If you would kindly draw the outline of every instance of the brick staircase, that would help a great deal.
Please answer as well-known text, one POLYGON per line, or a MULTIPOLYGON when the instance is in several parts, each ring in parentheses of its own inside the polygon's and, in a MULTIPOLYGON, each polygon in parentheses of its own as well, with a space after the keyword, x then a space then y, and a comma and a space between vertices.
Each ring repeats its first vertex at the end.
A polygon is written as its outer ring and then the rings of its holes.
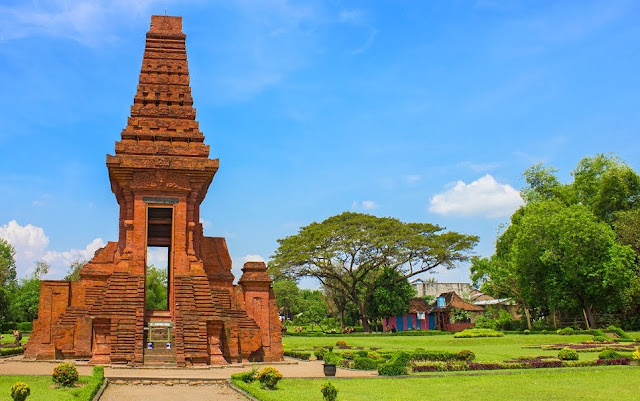
POLYGON ((145 346, 143 354, 144 366, 162 366, 173 367, 177 366, 176 359, 175 338, 173 334, 173 328, 171 323, 150 321, 145 331, 145 346), (151 343, 151 348, 148 347, 151 343), (166 347, 169 343, 169 348, 166 347))

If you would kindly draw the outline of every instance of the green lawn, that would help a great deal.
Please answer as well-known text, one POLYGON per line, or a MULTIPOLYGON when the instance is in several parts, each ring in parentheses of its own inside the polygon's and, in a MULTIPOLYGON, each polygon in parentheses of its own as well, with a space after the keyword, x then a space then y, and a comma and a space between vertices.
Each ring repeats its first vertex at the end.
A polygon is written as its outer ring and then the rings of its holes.
MULTIPOLYGON (((11 334, 2 334, 3 337, 1 341, 2 344, 10 344, 14 343, 15 339, 15 337, 11 334)), ((25 344, 28 340, 29 336, 28 334, 23 334, 23 337, 21 341, 21 344, 25 344)))
MULTIPOLYGON (((553 334, 543 335, 507 334, 503 337, 485 338, 455 338, 451 335, 417 336, 391 336, 387 335, 353 336, 309 337, 283 336, 283 343, 286 349, 310 351, 320 346, 335 345, 336 341, 343 340, 350 346, 367 348, 376 347, 382 350, 413 350, 417 348, 423 348, 428 350, 457 351, 468 349, 472 350, 476 355, 476 361, 480 362, 501 361, 522 356, 528 356, 557 355, 557 351, 546 351, 539 349, 533 349, 521 348, 525 345, 532 345, 566 343, 576 343, 591 339, 591 335, 577 335, 565 336, 553 334)), ((584 352, 580 354, 580 359, 597 359, 597 352, 584 352)))
MULTIPOLYGON (((616 401, 637 400, 640 383, 640 368, 636 366, 612 366, 592 368, 569 368, 553 370, 547 369, 506 372, 479 375, 465 374, 403 378, 335 379, 330 380, 339 390, 337 401, 400 400, 404 401, 441 400, 445 401, 458 400, 472 401, 477 400, 549 400, 598 400, 615 399, 616 401)), ((280 382, 276 391, 261 390, 257 382, 247 384, 240 382, 236 384, 262 401, 288 401, 313 400, 322 401, 320 387, 327 379, 285 379, 280 382)))
POLYGON ((86 400, 90 400, 96 386, 101 386, 103 380, 93 376, 80 376, 78 383, 83 387, 63 388, 56 388, 52 380, 51 376, 0 376, 0 401, 11 401, 10 390, 12 385, 19 381, 27 383, 31 389, 31 393, 26 401, 52 401, 75 400, 79 401, 86 400))

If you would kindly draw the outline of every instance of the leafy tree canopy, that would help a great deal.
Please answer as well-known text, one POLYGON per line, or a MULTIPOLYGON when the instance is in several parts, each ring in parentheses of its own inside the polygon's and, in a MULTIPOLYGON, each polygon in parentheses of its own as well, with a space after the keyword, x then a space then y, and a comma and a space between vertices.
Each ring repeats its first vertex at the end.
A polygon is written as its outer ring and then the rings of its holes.
POLYGON ((168 279, 167 270, 158 268, 154 265, 147 266, 146 281, 146 308, 152 310, 168 310, 168 279))
POLYGON ((315 277, 326 287, 331 287, 348 295, 357 307, 365 330, 369 329, 368 304, 376 287, 375 283, 387 268, 398 272, 397 281, 405 280, 411 276, 431 270, 439 266, 454 268, 457 262, 468 260, 468 254, 478 241, 478 237, 454 232, 445 232, 443 228, 429 223, 404 223, 394 218, 347 212, 338 215, 331 217, 320 223, 315 222, 301 228, 297 234, 278 240, 280 244, 273 257, 271 265, 280 272, 295 277, 315 277))
POLYGON ((77 259, 76 261, 72 262, 69 268, 65 277, 64 276, 64 280, 71 281, 76 281, 80 280, 80 272, 82 268, 88 262, 85 260, 77 259))
POLYGON ((416 292, 412 285, 406 279, 402 279, 401 275, 397 270, 385 268, 381 275, 376 281, 374 290, 369 305, 369 317, 372 319, 382 319, 391 316, 403 315, 408 313, 410 300, 415 296, 416 292))

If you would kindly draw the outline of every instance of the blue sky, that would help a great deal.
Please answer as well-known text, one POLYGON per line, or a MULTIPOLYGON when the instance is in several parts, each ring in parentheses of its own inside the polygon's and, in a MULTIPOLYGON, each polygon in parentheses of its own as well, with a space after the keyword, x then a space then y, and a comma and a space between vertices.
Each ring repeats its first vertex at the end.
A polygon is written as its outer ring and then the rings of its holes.
MULTIPOLYGON (((581 157, 612 151, 638 171, 640 167, 640 40, 640 4, 633 1, 292 1, 276 0, 206 1, 50 0, 28 1, 0 0, 0 194, 0 236, 10 239, 18 251, 19 276, 27 275, 38 258, 52 262, 51 278, 62 277, 70 260, 91 255, 98 246, 117 239, 118 206, 110 189, 105 161, 125 125, 136 87, 151 14, 182 15, 197 118, 220 168, 201 210, 206 235, 226 237, 236 272, 245 259, 268 259, 277 247, 277 239, 295 233, 300 226, 349 210, 392 216, 408 221, 426 221, 482 237, 476 254, 492 254, 495 236, 521 202, 516 192, 523 186, 522 170, 539 161, 556 167, 565 182, 581 157)), ((434 275, 440 281, 468 281, 468 270, 464 266, 434 275)))

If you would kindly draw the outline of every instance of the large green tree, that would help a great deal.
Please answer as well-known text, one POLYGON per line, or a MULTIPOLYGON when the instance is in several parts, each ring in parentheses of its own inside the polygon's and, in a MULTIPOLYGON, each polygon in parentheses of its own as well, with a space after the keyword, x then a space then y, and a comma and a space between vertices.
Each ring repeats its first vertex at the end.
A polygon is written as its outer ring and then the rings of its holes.
POLYGON ((578 204, 567 206, 555 200, 530 203, 514 214, 511 225, 500 238, 495 258, 503 269, 490 271, 493 286, 501 286, 513 282, 513 294, 519 295, 521 300, 530 305, 583 314, 588 327, 596 327, 595 311, 605 312, 621 306, 626 298, 630 280, 633 278, 634 254, 630 247, 621 245, 615 239, 615 233, 608 224, 599 220, 586 206, 578 204))
POLYGON ((17 283, 16 279, 17 275, 15 257, 15 250, 11 244, 7 240, 0 238, 0 318, 7 321, 9 317, 9 310, 12 294, 15 289, 17 283))
POLYGON ((618 313, 622 310, 630 311, 629 304, 640 298, 640 279, 637 268, 631 269, 633 256, 625 245, 629 245, 638 253, 638 220, 640 204, 640 175, 614 155, 599 154, 583 158, 572 173, 573 183, 561 183, 553 167, 537 164, 524 171, 526 185, 520 193, 527 204, 513 214, 509 228, 498 237, 495 255, 472 265, 472 279, 482 283, 488 289, 507 294, 527 306, 542 312, 559 311, 566 315, 583 316, 588 325, 594 324, 594 311, 618 313))
POLYGON ((403 279, 401 273, 394 269, 385 268, 380 276, 376 281, 375 288, 373 292, 368 306, 370 319, 378 320, 392 316, 408 314, 410 300, 415 296, 416 292, 412 285, 405 279, 403 279))
POLYGON ((469 253, 478 241, 478 237, 454 232, 445 232, 443 228, 429 223, 404 223, 395 218, 374 216, 360 213, 345 212, 339 215, 331 217, 320 223, 315 222, 301 228, 297 234, 278 240, 279 246, 274 255, 271 264, 277 270, 296 277, 316 277, 325 288, 329 287, 347 294, 357 308, 365 331, 370 331, 369 303, 376 287, 375 283, 387 268, 399 272, 397 280, 405 280, 414 275, 426 272, 440 266, 454 268, 457 262, 468 260, 469 253))
POLYGON ((168 310, 168 279, 167 270, 159 268, 154 265, 147 266, 146 281, 146 308, 152 310, 168 310))
POLYGON ((290 279, 281 279, 283 280, 274 281, 273 288, 276 298, 276 302, 279 309, 281 310, 286 319, 291 319, 301 310, 302 304, 302 298, 300 294, 300 290, 296 282, 290 279))

